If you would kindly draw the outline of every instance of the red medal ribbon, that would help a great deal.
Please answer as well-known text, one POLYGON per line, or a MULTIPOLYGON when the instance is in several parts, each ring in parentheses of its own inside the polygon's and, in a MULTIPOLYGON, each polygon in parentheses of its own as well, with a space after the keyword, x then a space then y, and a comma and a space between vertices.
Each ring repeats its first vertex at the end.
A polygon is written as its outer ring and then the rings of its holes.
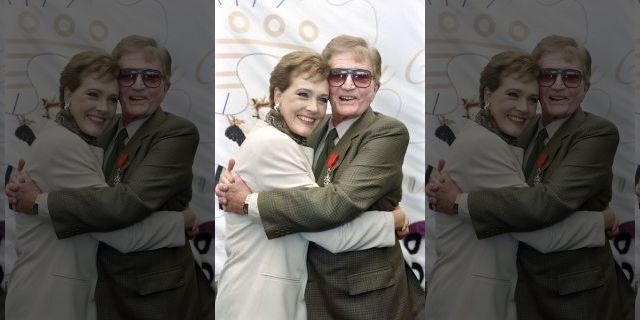
POLYGON ((537 167, 541 169, 546 163, 549 158, 549 155, 545 153, 543 153, 539 155, 536 161, 536 163, 537 167))
POLYGON ((122 169, 124 166, 127 160, 128 156, 127 154, 123 153, 124 154, 120 154, 117 160, 118 168, 122 169))
POLYGON ((328 169, 334 168, 333 167, 337 161, 339 157, 339 155, 335 153, 331 153, 333 154, 330 154, 327 160, 326 167, 328 169))

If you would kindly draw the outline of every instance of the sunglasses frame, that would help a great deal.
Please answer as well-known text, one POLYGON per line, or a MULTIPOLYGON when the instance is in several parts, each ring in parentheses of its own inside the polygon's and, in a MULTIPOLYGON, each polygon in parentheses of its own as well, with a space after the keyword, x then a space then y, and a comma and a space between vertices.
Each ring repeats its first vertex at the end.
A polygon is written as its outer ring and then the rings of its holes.
POLYGON ((539 86, 544 87, 551 87, 556 83, 558 75, 560 75, 564 86, 567 88, 575 88, 579 87, 581 82, 583 79, 583 75, 582 71, 568 68, 569 69, 549 68, 542 68, 538 76, 538 82, 539 86), (541 79, 543 77, 543 73, 549 75, 554 75, 553 82, 547 85, 544 85, 541 79), (567 82, 568 77, 577 75, 578 78, 575 85, 570 86, 567 82))
POLYGON ((137 80, 139 76, 140 76, 145 87, 150 88, 155 88, 159 87, 164 79, 164 75, 160 70, 151 69, 126 68, 120 70, 118 77, 118 85, 125 87, 131 87, 137 80), (157 74, 160 76, 160 80, 156 86, 151 86, 146 82, 150 79, 147 78, 149 74, 157 74), (131 76, 129 75, 135 75, 135 77, 131 83, 127 85, 123 84, 120 78, 125 75, 131 76))
POLYGON ((346 81, 348 76, 350 76, 354 85, 359 88, 368 88, 373 81, 373 75, 371 71, 364 69, 337 68, 331 68, 329 75, 329 85, 333 87, 339 87, 343 85, 346 81), (331 77, 339 75, 342 80, 340 84, 336 85, 332 84, 331 77), (357 84, 358 81, 364 81, 359 77, 366 74, 368 77, 368 81, 367 85, 361 85, 363 86, 357 84))

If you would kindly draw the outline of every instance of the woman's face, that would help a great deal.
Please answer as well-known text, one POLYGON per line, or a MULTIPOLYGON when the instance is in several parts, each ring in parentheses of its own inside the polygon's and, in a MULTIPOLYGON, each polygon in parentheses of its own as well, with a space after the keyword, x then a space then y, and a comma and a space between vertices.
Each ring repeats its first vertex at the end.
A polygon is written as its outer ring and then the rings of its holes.
POLYGON ((274 101, 279 104, 279 109, 289 129, 294 133, 302 137, 308 137, 325 114, 329 97, 329 92, 328 83, 326 79, 314 75, 312 78, 308 78, 308 74, 300 74, 292 79, 290 86, 283 91, 276 87, 274 94, 274 101))
POLYGON ((114 79, 106 80, 100 79, 94 73, 86 76, 82 79, 81 84, 75 91, 65 90, 65 102, 68 104, 71 114, 82 132, 90 136, 96 137, 102 133, 115 114, 118 98, 118 82, 114 79))
POLYGON ((489 109, 499 128, 504 133, 513 137, 519 137, 528 121, 535 115, 538 99, 538 87, 536 78, 525 76, 519 77, 512 74, 502 78, 501 85, 495 91, 491 92, 485 89, 485 102, 490 104, 489 109))

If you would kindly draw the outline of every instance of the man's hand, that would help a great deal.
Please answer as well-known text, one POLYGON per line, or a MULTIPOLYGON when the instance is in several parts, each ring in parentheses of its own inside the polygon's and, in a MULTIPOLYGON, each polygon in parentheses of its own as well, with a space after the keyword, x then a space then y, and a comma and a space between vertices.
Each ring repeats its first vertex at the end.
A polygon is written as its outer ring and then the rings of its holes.
POLYGON ((606 235, 608 239, 612 239, 616 237, 619 233, 619 221, 617 217, 609 205, 603 212, 604 219, 604 223, 606 235))
POLYGON ((438 192, 440 184, 444 181, 443 170, 445 163, 441 158, 438 162, 436 170, 431 172, 430 178, 428 183, 425 189, 429 200, 429 208, 434 210, 437 205, 437 201, 436 194, 438 192))
POLYGON ((197 217, 195 213, 191 208, 192 207, 187 207, 182 211, 184 220, 185 232, 186 236, 188 240, 193 240, 198 233, 198 221, 197 217))
POLYGON ((226 198, 226 193, 228 190, 228 185, 234 182, 230 180, 235 164, 235 159, 230 159, 228 163, 227 170, 222 172, 219 183, 215 186, 215 194, 218 198, 218 202, 222 205, 223 209, 226 210, 227 199, 226 198))
POLYGON ((243 214, 243 207, 246 197, 253 192, 252 191, 241 178, 234 173, 232 173, 229 180, 231 183, 227 185, 227 191, 225 192, 226 202, 226 206, 225 211, 239 214, 243 214))
POLYGON ((450 177, 443 173, 442 178, 439 184, 436 192, 435 192, 433 197, 436 199, 434 209, 435 211, 454 215, 458 213, 454 208, 455 201, 457 197, 462 191, 454 181, 450 177))
POLYGON ((24 182, 23 168, 24 170, 25 163, 24 159, 20 159, 17 167, 12 170, 9 183, 5 186, 5 193, 8 199, 9 204, 9 208, 13 210, 16 204, 17 200, 15 197, 17 191, 20 183, 24 182))
POLYGON ((394 224, 396 235, 399 239, 404 239, 409 233, 409 222, 408 218, 403 210, 398 205, 392 212, 394 219, 394 224))
POLYGON ((35 182, 26 175, 21 178, 23 178, 24 182, 19 184, 15 190, 15 195, 16 203, 14 207, 15 211, 28 214, 38 214, 33 212, 33 208, 37 195, 41 193, 41 190, 35 182))

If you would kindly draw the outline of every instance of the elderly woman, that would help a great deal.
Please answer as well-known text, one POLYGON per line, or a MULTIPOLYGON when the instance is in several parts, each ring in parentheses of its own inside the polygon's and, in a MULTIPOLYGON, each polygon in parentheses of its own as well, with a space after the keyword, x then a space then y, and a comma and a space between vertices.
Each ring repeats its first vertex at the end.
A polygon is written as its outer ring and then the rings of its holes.
MULTIPOLYGON (((107 233, 85 234, 59 240, 56 236, 51 220, 48 216, 16 214, 16 242, 17 260, 9 281, 6 302, 6 319, 36 320, 43 319, 88 320, 96 319, 94 292, 97 280, 96 258, 99 240, 123 252, 181 246, 185 244, 185 228, 189 229, 195 222, 195 215, 189 209, 185 213, 164 211, 155 213, 147 219, 126 228, 107 233)), ((103 150, 95 145, 96 137, 102 133, 114 116, 118 99, 118 66, 111 56, 99 51, 86 51, 73 56, 62 72, 60 78, 60 100, 65 107, 58 114, 55 121, 47 124, 31 147, 26 159, 27 165, 24 170, 45 192, 71 188, 106 186, 102 165, 103 150)))
MULTIPOLYGON (((304 295, 307 278, 306 259, 308 243, 312 241, 333 252, 360 250, 375 247, 393 246, 396 241, 394 230, 401 228, 407 223, 403 213, 397 212, 366 212, 353 221, 334 229, 316 233, 298 233, 270 240, 266 236, 260 221, 255 221, 248 215, 226 214, 226 250, 228 257, 221 271, 215 309, 217 319, 307 319, 304 295)), ((317 187, 312 167, 313 150, 306 146, 306 140, 325 113, 329 97, 327 80, 329 67, 319 54, 305 51, 296 51, 283 56, 272 72, 270 79, 270 102, 273 109, 268 113, 264 122, 260 120, 243 143, 236 159, 235 172, 256 192, 295 187, 317 187)))
MULTIPOLYGON (((604 215, 600 212, 576 212, 564 220, 547 228, 527 233, 509 233, 481 240, 477 239, 472 222, 463 216, 439 214, 435 215, 436 231, 436 261, 428 283, 427 314, 434 319, 448 320, 473 319, 516 320, 514 293, 517 278, 516 257, 519 240, 543 252, 603 246, 606 240, 605 229, 615 227, 615 218, 612 211, 605 210, 604 215)), ((483 108, 477 115, 475 120, 468 123, 451 147, 444 171, 466 192, 499 187, 527 187, 522 169, 523 149, 516 146, 516 142, 526 125, 534 116, 538 100, 538 89, 537 80, 539 68, 531 56, 525 53, 506 51, 493 56, 482 72, 480 80, 480 102, 483 108)))

